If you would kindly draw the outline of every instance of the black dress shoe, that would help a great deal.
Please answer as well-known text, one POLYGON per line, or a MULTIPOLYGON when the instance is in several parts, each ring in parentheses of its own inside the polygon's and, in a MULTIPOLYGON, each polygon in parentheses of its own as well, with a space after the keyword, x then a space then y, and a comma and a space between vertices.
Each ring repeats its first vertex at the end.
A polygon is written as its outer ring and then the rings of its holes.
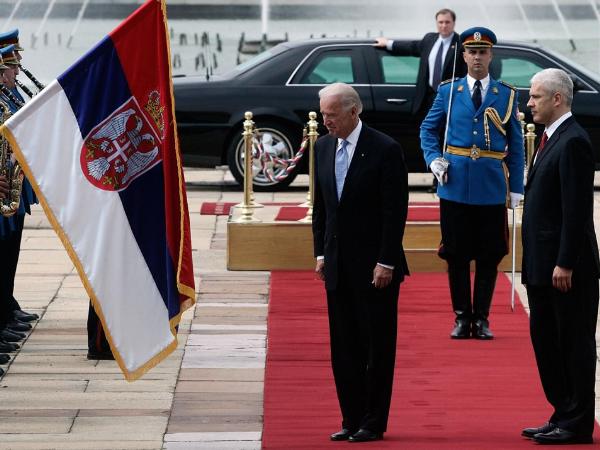
POLYGON ((493 334, 489 328, 489 323, 487 320, 479 319, 474 322, 472 328, 472 334, 473 338, 483 340, 490 340, 494 338, 493 334))
POLYGON ((36 314, 32 313, 28 313, 24 311, 20 310, 16 310, 12 312, 14 318, 23 322, 30 322, 38 319, 40 317, 36 314))
POLYGON ((593 439, 592 435, 582 435, 556 427, 552 431, 545 433, 539 433, 533 436, 533 440, 540 444, 589 444, 593 443, 593 439))
POLYGON ((466 319, 457 319, 455 322, 455 326, 450 335, 451 339, 468 339, 470 336, 470 321, 466 319))
POLYGON ((0 340, 0 353, 7 353, 15 351, 19 349, 19 345, 14 343, 10 343, 0 340))
POLYGON ((359 429, 359 431, 349 437, 348 442, 367 442, 381 440, 383 439, 383 433, 376 433, 366 429, 359 429))
POLYGON ((10 360, 10 359, 9 355, 1 353, 0 354, 0 364, 5 364, 9 362, 10 360))
POLYGON ((108 351, 102 352, 89 352, 88 350, 87 359, 90 360, 113 360, 115 359, 112 353, 113 352, 108 351))
POLYGON ((330 440, 335 441, 344 441, 349 439, 355 432, 345 428, 343 428, 343 429, 337 432, 330 435, 330 440))
POLYGON ((29 323, 23 322, 17 319, 13 319, 13 320, 7 323, 6 328, 12 331, 23 332, 29 331, 32 327, 29 323))
POLYGON ((553 424, 554 423, 547 422, 547 423, 537 428, 527 428, 523 429, 521 435, 527 438, 532 438, 537 434, 543 433, 547 433, 557 428, 557 425, 553 424))
POLYGON ((0 340, 2 340, 6 342, 17 342, 24 339, 26 337, 24 334, 17 332, 12 331, 6 328, 0 331, 0 340))

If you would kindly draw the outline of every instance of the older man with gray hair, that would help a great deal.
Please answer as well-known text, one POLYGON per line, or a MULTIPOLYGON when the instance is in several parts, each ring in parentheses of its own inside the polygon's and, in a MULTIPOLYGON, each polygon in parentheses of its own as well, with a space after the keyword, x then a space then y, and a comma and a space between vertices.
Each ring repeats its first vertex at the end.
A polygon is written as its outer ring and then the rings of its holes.
POLYGON ((342 418, 342 429, 329 437, 335 441, 367 442, 382 439, 387 426, 392 390, 396 351, 397 307, 400 284, 408 271, 402 244, 408 204, 407 170, 400 145, 391 138, 363 124, 359 117, 362 107, 359 95, 350 85, 335 83, 319 91, 321 115, 329 133, 318 140, 315 146, 315 191, 313 221, 314 252, 316 259, 316 274, 325 282, 330 330, 331 360, 342 418))
POLYGON ((554 409, 553 413, 545 424, 539 427, 523 429, 522 435, 541 444, 578 444, 591 443, 595 417, 596 328, 599 300, 600 263, 593 219, 594 185, 594 156, 588 135, 572 116, 573 83, 568 74, 559 69, 546 69, 532 77, 529 104, 535 122, 546 127, 530 168, 525 193, 525 203, 522 227, 523 249, 522 282, 526 285, 530 310, 530 332, 541 381, 547 399, 554 409))

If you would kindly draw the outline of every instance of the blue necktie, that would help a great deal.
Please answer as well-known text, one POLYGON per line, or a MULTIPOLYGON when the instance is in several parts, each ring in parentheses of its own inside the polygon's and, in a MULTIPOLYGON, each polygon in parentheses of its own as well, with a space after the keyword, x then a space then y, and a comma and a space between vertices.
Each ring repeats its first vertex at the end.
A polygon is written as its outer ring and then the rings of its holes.
POLYGON ((341 197, 344 183, 348 168, 348 154, 346 149, 348 142, 343 139, 339 148, 336 153, 335 162, 335 174, 337 191, 338 201, 341 197))

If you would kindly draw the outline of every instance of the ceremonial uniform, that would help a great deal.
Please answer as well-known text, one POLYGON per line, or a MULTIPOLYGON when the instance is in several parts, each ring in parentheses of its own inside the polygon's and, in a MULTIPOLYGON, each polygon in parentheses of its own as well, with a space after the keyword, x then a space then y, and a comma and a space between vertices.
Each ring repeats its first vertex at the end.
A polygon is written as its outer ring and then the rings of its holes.
MULTIPOLYGON (((14 296, 14 282, 18 261, 25 214, 31 214, 30 204, 38 203, 30 183, 25 179, 22 185, 21 197, 17 212, 12 217, 0 217, 0 243, 2 247, 2 257, 0 263, 0 339, 15 341, 25 336, 13 332, 18 331, 25 331, 31 327, 23 322, 35 320, 37 315, 23 312, 14 296)), ((23 99, 15 86, 9 86, 7 81, 0 88, 0 102, 9 110, 9 114, 15 114, 24 103, 23 99)), ((5 77, 6 80, 14 80, 16 70, 14 68, 19 65, 16 53, 16 48, 21 48, 14 44, 7 45, 3 38, 8 35, 4 33, 0 38, 0 54, 4 63, 9 69, 11 77, 5 77)), ((9 37, 14 36, 13 31, 9 37)))
MULTIPOLYGON (((497 273, 497 265, 508 252, 508 232, 506 210, 509 193, 523 194, 524 153, 522 131, 517 115, 518 93, 513 87, 490 77, 486 68, 485 75, 477 79, 470 75, 440 84, 434 104, 421 125, 421 145, 428 167, 438 161, 446 165, 446 182, 438 186, 437 192, 440 199, 442 241, 438 255, 448 262, 449 280, 453 307, 463 332, 454 337, 464 338, 470 335, 464 332, 473 324, 473 336, 484 339, 494 337, 490 332, 479 333, 481 325, 486 327, 497 273), (473 300, 471 305, 470 260, 476 260, 476 270, 473 300), (444 130, 448 114, 447 145, 443 152, 439 132, 444 130), (471 96, 479 95, 480 106, 471 96)), ((464 32, 461 37, 467 53, 470 46, 477 49, 490 48, 496 41, 492 31, 482 28, 474 28, 464 32)))

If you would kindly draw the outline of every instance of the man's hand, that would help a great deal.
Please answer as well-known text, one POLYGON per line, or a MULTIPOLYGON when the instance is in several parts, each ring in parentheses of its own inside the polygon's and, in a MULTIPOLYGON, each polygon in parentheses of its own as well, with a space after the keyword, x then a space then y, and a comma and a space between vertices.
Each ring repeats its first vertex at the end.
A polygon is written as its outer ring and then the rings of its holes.
POLYGON ((520 202, 523 197, 523 195, 519 193, 516 193, 510 192, 510 209, 514 209, 519 206, 520 202))
POLYGON ((5 176, 0 176, 0 199, 4 199, 7 198, 9 191, 9 186, 5 176))
POLYGON ((377 263, 373 272, 373 279, 372 283, 376 288, 381 289, 387 287, 390 283, 392 279, 393 270, 382 266, 377 263))
POLYGON ((380 38, 376 38, 376 43, 372 45, 375 47, 384 48, 387 46, 388 39, 384 37, 378 37, 380 38))
POLYGON ((447 174, 449 163, 445 158, 439 157, 433 160, 430 165, 430 169, 438 181, 439 185, 442 186, 447 183, 448 178, 447 174))
POLYGON ((318 259, 316 263, 315 273, 316 273, 319 279, 324 281, 325 280, 324 269, 324 259, 318 259))
POLYGON ((572 286, 572 269, 567 269, 557 266, 556 265, 553 272, 552 281, 553 287, 564 293, 568 292, 572 286))

